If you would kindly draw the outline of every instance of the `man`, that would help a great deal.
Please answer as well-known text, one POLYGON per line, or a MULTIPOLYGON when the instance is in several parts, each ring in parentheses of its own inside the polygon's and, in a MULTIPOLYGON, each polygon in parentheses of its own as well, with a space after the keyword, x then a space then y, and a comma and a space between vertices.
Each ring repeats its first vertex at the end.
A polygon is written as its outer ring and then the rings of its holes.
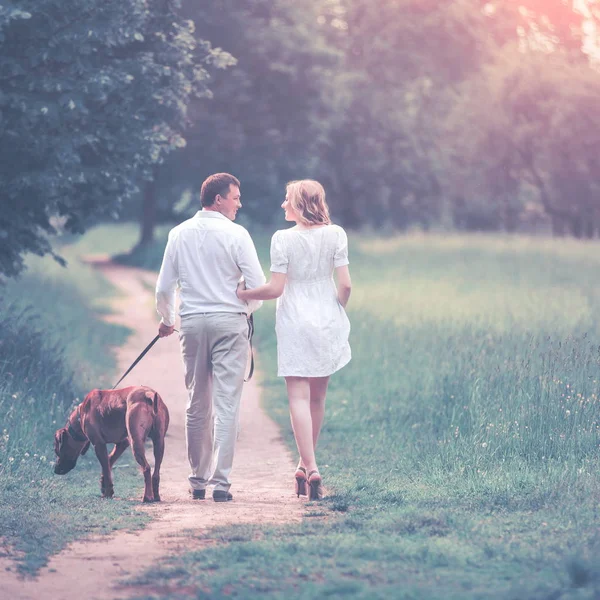
POLYGON ((207 485, 213 485, 213 499, 218 502, 232 500, 229 476, 231 471, 238 428, 239 408, 248 353, 248 330, 247 315, 260 306, 260 302, 247 303, 237 298, 236 288, 242 274, 248 286, 253 288, 264 283, 265 279, 254 245, 246 229, 233 223, 241 205, 240 182, 231 174, 219 173, 206 178, 201 188, 202 210, 170 231, 156 288, 156 306, 161 318, 158 334, 163 337, 173 334, 175 321, 175 288, 180 287, 180 341, 184 365, 185 381, 189 396, 186 411, 186 440, 191 472, 189 478, 193 499, 204 499, 207 485))

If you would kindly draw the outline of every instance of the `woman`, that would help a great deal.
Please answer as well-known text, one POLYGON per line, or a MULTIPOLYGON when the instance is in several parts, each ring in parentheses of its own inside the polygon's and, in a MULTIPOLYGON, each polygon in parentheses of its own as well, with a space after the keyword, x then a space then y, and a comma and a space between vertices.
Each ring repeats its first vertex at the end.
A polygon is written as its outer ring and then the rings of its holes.
POLYGON ((304 180, 288 183, 283 207, 286 220, 297 223, 293 228, 275 232, 271 244, 271 280, 266 284, 253 289, 245 289, 242 282, 238 288, 238 296, 244 300, 264 300, 277 298, 276 325, 278 356, 278 376, 285 376, 292 425, 300 459, 295 475, 297 496, 308 494, 310 500, 317 500, 323 497, 322 483, 315 457, 315 450, 324 417, 325 398, 330 375, 347 364, 352 358, 348 339, 351 326, 344 310, 351 292, 351 281, 348 266, 347 235, 341 227, 331 224, 323 186, 316 181, 304 180), (335 270, 337 278, 337 289, 332 276, 335 270))

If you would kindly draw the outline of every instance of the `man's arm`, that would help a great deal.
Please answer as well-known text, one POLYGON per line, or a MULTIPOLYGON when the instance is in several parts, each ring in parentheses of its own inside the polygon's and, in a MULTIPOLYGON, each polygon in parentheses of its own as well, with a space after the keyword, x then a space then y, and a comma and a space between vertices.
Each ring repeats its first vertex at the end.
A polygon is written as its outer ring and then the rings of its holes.
POLYGON ((175 322, 175 314, 176 290, 178 274, 173 257, 173 243, 171 235, 169 236, 156 286, 156 308, 158 313, 161 317, 161 322, 159 326, 159 336, 164 337, 173 333, 175 322))
MULTIPOLYGON (((241 271, 245 281, 246 288, 251 289, 263 285, 266 281, 254 244, 248 232, 245 229, 238 248, 238 266, 241 271)), ((251 300, 247 302, 249 314, 261 307, 263 301, 255 300, 251 300)))

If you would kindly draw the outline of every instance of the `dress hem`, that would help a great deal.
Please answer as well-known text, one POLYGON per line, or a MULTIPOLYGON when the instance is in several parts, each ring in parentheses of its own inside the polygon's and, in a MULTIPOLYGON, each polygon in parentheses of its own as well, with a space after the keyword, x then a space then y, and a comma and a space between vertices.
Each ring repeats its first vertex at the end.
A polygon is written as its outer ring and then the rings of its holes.
POLYGON ((282 373, 278 371, 277 377, 295 377, 310 378, 325 377, 330 376, 343 368, 351 361, 351 356, 345 361, 343 362, 332 371, 326 373, 320 374, 310 374, 310 375, 302 373, 282 373))

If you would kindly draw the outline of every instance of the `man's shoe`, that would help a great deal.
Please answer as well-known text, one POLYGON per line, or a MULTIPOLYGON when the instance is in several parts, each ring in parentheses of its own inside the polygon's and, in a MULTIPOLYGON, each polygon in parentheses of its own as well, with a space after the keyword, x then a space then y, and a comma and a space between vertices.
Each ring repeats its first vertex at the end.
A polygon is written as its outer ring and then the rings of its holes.
POLYGON ((190 489, 190 493, 192 497, 192 499, 197 500, 204 500, 205 498, 206 490, 204 489, 198 490, 194 489, 190 489))
POLYGON ((226 491, 219 490, 215 490, 214 492, 213 490, 213 500, 216 502, 225 502, 233 500, 233 497, 231 493, 226 491))

